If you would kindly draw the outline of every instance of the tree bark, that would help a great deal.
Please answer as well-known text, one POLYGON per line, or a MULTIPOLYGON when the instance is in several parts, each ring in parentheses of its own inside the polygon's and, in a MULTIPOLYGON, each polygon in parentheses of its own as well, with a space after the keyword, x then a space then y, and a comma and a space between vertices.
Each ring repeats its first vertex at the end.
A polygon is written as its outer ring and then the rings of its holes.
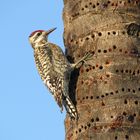
POLYGON ((66 48, 66 55, 71 62, 75 62, 84 56, 85 53, 90 51, 94 54, 91 60, 90 60, 79 69, 72 73, 70 85, 70 94, 77 107, 79 118, 77 122, 72 120, 67 116, 65 120, 66 136, 66 140, 140 140, 140 1, 138 0, 69 0, 64 0, 64 9, 63 13, 64 25, 64 41, 66 48))

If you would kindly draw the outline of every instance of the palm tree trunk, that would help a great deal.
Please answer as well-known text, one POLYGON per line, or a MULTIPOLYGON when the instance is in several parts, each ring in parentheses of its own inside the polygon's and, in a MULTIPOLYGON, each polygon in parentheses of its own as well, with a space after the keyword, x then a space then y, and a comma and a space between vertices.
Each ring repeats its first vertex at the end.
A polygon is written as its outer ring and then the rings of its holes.
POLYGON ((64 25, 64 40, 66 48, 66 53, 68 58, 72 63, 83 57, 85 53, 90 51, 94 54, 92 58, 78 70, 74 71, 72 74, 70 86, 70 94, 75 101, 78 112, 79 118, 77 122, 70 120, 68 115, 65 120, 66 136, 66 140, 140 140, 140 1, 138 0, 69 0, 64 0, 64 9, 63 13, 64 25))

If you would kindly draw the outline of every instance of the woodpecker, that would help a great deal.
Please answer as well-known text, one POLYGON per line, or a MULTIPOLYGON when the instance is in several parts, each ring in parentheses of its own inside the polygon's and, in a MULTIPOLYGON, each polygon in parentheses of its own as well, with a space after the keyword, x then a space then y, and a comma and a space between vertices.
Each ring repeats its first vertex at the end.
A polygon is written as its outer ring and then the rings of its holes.
POLYGON ((57 28, 54 28, 47 31, 43 30, 37 30, 31 33, 29 37, 29 41, 34 51, 34 55, 36 66, 42 80, 52 94, 60 108, 61 108, 61 111, 63 111, 63 106, 64 106, 66 110, 70 117, 70 118, 77 119, 78 117, 76 108, 69 96, 69 81, 71 73, 75 68, 79 68, 82 64, 84 62, 88 60, 92 55, 91 53, 87 53, 84 57, 77 62, 73 64, 72 64, 68 61, 61 48, 55 44, 48 42, 48 35, 56 29, 57 28))

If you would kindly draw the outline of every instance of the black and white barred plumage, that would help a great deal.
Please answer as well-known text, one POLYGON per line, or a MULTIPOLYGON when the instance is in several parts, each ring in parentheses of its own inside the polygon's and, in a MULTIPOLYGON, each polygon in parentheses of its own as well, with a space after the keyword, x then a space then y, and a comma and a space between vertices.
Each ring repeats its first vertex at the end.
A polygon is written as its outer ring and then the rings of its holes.
POLYGON ((48 34, 55 30, 55 28, 48 31, 38 30, 34 32, 29 36, 29 40, 34 50, 34 52, 35 62, 39 73, 44 83, 48 88, 52 94, 62 111, 64 106, 67 112, 70 116, 72 118, 77 119, 77 113, 76 108, 73 103, 69 96, 69 80, 71 73, 72 70, 80 63, 84 61, 91 56, 89 54, 85 56, 79 61, 75 64, 70 64, 64 54, 60 47, 47 41, 48 34))

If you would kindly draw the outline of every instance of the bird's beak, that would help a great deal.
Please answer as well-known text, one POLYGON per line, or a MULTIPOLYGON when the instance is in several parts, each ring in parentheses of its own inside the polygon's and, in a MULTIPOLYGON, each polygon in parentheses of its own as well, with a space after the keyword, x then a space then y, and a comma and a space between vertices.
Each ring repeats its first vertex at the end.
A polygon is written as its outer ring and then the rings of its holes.
POLYGON ((45 32, 46 37, 48 35, 55 30, 57 29, 55 28, 53 28, 45 32))

